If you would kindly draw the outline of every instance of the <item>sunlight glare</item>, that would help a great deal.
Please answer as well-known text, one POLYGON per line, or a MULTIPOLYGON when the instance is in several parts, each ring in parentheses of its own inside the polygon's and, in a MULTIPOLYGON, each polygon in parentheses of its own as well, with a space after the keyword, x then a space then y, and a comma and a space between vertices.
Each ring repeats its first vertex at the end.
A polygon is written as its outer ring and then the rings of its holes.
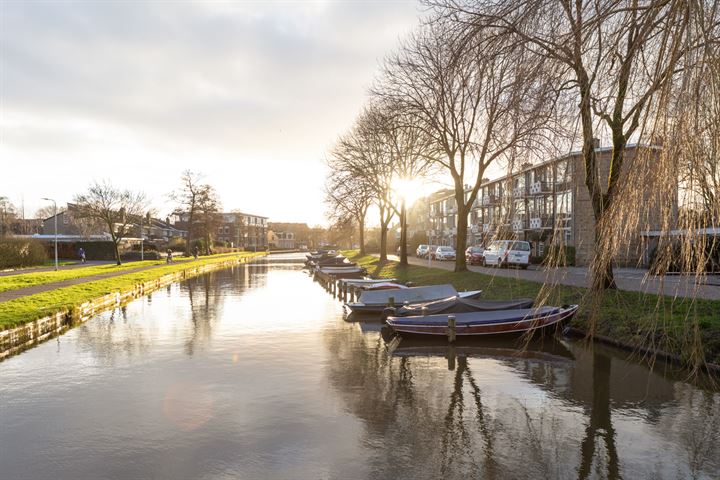
POLYGON ((394 194, 399 198, 405 200, 407 207, 411 206, 420 198, 424 195, 424 183, 415 179, 397 178, 392 182, 394 194))

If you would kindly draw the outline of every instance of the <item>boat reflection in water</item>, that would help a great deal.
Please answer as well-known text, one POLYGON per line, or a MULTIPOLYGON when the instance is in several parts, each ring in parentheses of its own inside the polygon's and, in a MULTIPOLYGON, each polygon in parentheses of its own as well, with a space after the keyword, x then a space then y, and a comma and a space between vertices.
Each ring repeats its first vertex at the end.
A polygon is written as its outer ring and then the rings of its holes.
POLYGON ((332 371, 333 384, 344 393, 350 410, 368 422, 368 444, 394 445, 386 454, 378 453, 377 470, 404 478, 647 478, 664 479, 687 478, 716 478, 720 469, 718 435, 720 424, 720 396, 703 383, 687 384, 682 374, 665 365, 656 364, 653 371, 617 350, 566 339, 545 338, 523 343, 523 339, 459 339, 451 346, 444 340, 404 338, 398 343, 390 330, 373 322, 347 324, 346 338, 334 341, 332 346, 351 357, 332 371))
POLYGON ((51 341, 0 362, 0 479, 131 478, 186 479, 207 478, 322 479, 545 479, 717 479, 720 468, 720 395, 715 387, 691 381, 658 363, 652 371, 617 351, 570 340, 547 338, 519 349, 516 340, 457 341, 455 345, 404 340, 389 346, 376 315, 368 323, 343 320, 343 305, 286 258, 283 264, 246 265, 193 278, 132 302, 122 309, 102 313, 51 341))

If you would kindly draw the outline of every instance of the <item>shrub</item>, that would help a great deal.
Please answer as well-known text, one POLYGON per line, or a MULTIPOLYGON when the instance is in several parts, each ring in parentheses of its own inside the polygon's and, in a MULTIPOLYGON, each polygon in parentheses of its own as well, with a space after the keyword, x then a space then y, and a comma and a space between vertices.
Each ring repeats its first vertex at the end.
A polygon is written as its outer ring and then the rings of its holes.
POLYGON ((543 257, 543 263, 548 263, 552 261, 553 264, 559 266, 575 266, 575 257, 576 251, 574 246, 564 246, 560 247, 556 245, 551 245, 546 250, 543 257))
POLYGON ((375 240, 370 240, 365 243, 365 249, 366 253, 378 253, 380 248, 379 243, 375 240))
POLYGON ((0 268, 14 268, 41 265, 46 261, 47 257, 44 246, 39 241, 31 239, 25 239, 7 238, 5 239, 0 239, 0 268))

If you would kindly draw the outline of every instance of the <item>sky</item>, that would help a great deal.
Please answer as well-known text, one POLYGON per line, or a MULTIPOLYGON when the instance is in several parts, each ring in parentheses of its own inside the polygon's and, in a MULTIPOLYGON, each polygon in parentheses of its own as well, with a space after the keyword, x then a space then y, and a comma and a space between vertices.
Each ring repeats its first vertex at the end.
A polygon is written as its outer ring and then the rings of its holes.
POLYGON ((336 138, 350 127, 361 108, 381 62, 418 23, 422 8, 417 1, 159 1, 0 1, 0 193, 18 206, 24 203, 26 218, 46 204, 41 197, 53 198, 62 206, 95 181, 109 181, 117 187, 145 191, 161 218, 174 207, 166 195, 178 186, 181 172, 187 169, 203 173, 205 181, 215 186, 226 210, 236 209, 268 217, 272 220, 325 224, 322 192, 326 171, 323 163, 336 138))

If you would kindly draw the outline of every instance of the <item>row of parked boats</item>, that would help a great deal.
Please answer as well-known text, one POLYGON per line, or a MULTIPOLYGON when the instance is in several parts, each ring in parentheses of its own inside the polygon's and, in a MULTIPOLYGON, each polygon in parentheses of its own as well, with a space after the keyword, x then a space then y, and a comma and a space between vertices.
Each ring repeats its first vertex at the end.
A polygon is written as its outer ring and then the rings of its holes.
POLYGON ((517 335, 527 333, 537 333, 558 330, 571 319, 578 309, 578 305, 554 306, 534 306, 534 299, 526 298, 507 300, 481 300, 482 290, 459 292, 451 285, 413 286, 403 285, 395 279, 368 279, 360 267, 333 251, 308 254, 308 268, 331 277, 341 291, 352 291, 354 299, 345 303, 345 307, 355 314, 365 315, 370 314, 379 315, 393 331, 404 335, 468 337, 475 336, 517 335))

